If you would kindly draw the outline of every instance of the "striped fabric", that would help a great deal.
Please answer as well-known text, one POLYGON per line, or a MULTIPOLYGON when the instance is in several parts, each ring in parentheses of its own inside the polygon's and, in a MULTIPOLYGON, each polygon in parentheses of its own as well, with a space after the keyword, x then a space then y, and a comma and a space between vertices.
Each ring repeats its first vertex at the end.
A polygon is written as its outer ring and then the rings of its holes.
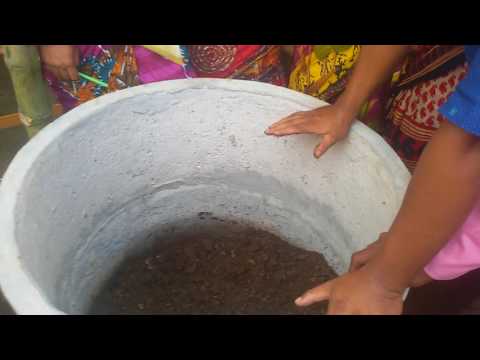
POLYGON ((464 79, 467 69, 467 65, 464 57, 458 46, 422 46, 415 51, 406 62, 399 80, 396 85, 396 91, 391 99, 384 126, 383 136, 394 149, 409 169, 413 171, 424 148, 445 118, 437 111, 446 101, 450 94, 454 91, 460 80, 464 79))

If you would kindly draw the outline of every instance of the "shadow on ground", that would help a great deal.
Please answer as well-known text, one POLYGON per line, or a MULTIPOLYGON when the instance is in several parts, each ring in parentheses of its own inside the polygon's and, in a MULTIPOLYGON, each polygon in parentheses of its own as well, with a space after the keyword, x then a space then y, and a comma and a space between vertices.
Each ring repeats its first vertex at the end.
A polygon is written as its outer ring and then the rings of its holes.
MULTIPOLYGON (((20 148, 27 142, 28 138, 25 131, 23 127, 17 127, 8 129, 0 130, 0 178, 2 178, 4 173, 7 169, 8 165, 20 148)), ((13 314, 13 311, 6 301, 0 291, 0 315, 13 314)))

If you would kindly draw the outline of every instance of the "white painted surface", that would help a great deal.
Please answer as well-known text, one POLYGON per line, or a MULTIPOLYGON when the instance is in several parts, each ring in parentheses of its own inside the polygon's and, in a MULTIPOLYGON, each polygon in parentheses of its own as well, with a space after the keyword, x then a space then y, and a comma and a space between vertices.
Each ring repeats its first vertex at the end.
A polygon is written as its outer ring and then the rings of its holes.
POLYGON ((276 86, 239 80, 190 79, 163 82, 136 87, 100 97, 69 112, 47 127, 18 153, 5 174, 0 189, 0 284, 5 296, 18 314, 83 313, 100 285, 126 255, 149 245, 150 233, 163 231, 175 221, 179 227, 193 224, 198 212, 210 212, 219 217, 233 218, 252 223, 280 234, 296 245, 322 252, 339 273, 346 269, 352 252, 375 240, 380 232, 387 230, 401 202, 410 174, 395 154, 379 136, 362 124, 355 123, 347 140, 335 146, 318 161, 312 157, 313 147, 319 140, 318 136, 304 135, 279 138, 265 136, 263 132, 269 124, 295 111, 311 109, 325 104, 311 97, 276 86))

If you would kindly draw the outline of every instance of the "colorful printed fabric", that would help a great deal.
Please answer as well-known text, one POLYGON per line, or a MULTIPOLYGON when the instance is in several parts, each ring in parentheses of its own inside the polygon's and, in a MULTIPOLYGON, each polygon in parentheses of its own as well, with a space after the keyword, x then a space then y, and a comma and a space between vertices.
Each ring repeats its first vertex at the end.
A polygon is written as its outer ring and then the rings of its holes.
POLYGON ((143 45, 141 46, 163 57, 168 60, 173 62, 179 65, 185 65, 185 46, 177 45, 143 45))
POLYGON ((360 52, 360 45, 298 45, 294 47, 292 72, 290 73, 289 84, 289 88, 293 89, 318 98, 327 102, 332 103, 345 87, 347 76, 350 72, 360 52))
POLYGON ((154 52, 142 46, 134 46, 135 58, 138 65, 138 75, 141 83, 145 84, 148 83, 166 80, 183 79, 189 77, 186 71, 185 64, 172 61, 156 52, 154 52))
MULTIPOLYGON (((318 98, 329 103, 334 103, 345 87, 349 76, 358 57, 361 50, 360 45, 295 45, 293 53, 293 65, 289 80, 289 88, 299 91, 318 98)), ((357 117, 361 121, 376 131, 380 132, 383 124, 385 103, 388 98, 390 88, 390 84, 386 84, 376 92, 362 107, 357 117)))
POLYGON ((140 81, 137 75, 138 70, 132 46, 92 45, 79 45, 80 60, 78 71, 108 84, 108 88, 103 87, 82 78, 76 82, 67 81, 69 82, 60 81, 54 76, 45 70, 45 77, 48 83, 53 90, 58 100, 62 105, 65 111, 71 109, 80 104, 104 94, 110 92, 139 84, 140 81))
POLYGON ((286 86, 286 75, 282 67, 280 59, 280 47, 271 45, 192 45, 187 46, 188 50, 187 69, 196 77, 229 78, 260 81, 282 86, 286 86))
POLYGON ((440 125, 444 118, 438 111, 439 107, 445 103, 449 95, 452 94, 460 80, 465 76, 467 69, 462 47, 454 46, 422 46, 416 48, 406 61, 399 81, 396 85, 388 107, 383 135, 385 139, 393 148, 409 169, 413 171, 424 148, 440 125))
MULTIPOLYGON (((423 45, 412 47, 412 52, 399 69, 399 78, 390 84, 386 84, 380 89, 364 104, 357 118, 384 136, 385 140, 390 144, 409 169, 413 171, 424 148, 444 118, 437 110, 446 100, 466 73, 467 67, 462 46, 447 45, 441 46, 423 45)), ((359 55, 360 47, 356 45, 345 46, 327 45, 297 45, 294 50, 293 67, 289 81, 289 87, 328 102, 333 103, 343 90, 353 66, 359 55)))
POLYGON ((178 51, 172 45, 154 45, 138 46, 124 45, 120 46, 104 45, 79 45, 80 59, 79 71, 109 84, 108 89, 83 79, 76 83, 59 81, 52 75, 46 72, 45 77, 66 111, 84 102, 109 92, 135 85, 165 80, 200 77, 229 78, 253 80, 266 82, 282 86, 286 86, 286 76, 280 61, 280 47, 271 45, 177 45, 178 51), (179 53, 183 59, 177 58, 179 53))

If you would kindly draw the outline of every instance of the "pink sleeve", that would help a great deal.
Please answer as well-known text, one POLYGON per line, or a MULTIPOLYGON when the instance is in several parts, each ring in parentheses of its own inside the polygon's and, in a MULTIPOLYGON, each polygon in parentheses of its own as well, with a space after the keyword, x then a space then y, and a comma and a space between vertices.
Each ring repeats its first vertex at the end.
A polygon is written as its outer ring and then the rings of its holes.
POLYGON ((464 274, 480 267, 480 201, 479 200, 465 222, 449 241, 436 255, 424 269, 427 274, 432 278, 436 280, 448 280, 456 278, 464 274))

